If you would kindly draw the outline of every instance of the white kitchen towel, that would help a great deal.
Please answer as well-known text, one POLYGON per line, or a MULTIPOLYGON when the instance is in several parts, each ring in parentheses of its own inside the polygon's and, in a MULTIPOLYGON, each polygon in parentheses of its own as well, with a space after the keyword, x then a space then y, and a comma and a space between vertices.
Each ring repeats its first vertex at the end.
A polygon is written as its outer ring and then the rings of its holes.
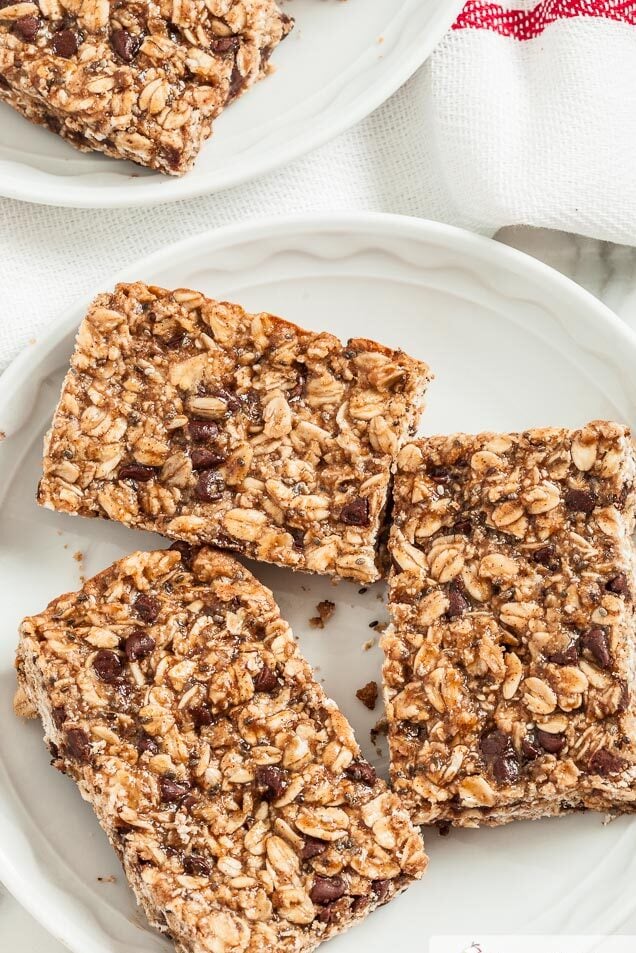
POLYGON ((517 0, 507 5, 470 0, 457 22, 427 63, 409 83, 365 122, 314 153, 250 185, 221 194, 151 209, 92 211, 43 208, 0 199, 0 369, 76 298, 101 289, 115 271, 165 244, 214 226, 307 211, 377 210, 429 217, 490 234, 508 223, 544 226, 636 245, 636 3, 607 0, 517 0))

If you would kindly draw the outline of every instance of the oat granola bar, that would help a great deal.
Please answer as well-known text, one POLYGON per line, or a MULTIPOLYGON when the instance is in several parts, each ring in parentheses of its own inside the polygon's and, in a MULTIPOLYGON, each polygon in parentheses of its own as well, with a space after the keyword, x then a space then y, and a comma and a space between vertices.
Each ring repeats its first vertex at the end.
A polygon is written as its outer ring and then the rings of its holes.
POLYGON ((634 699, 635 656, 633 551, 635 451, 627 428, 597 420, 579 430, 541 429, 508 435, 490 433, 436 437, 407 444, 399 454, 393 526, 389 545, 393 563, 389 589, 393 624, 383 637, 385 686, 394 788, 418 822, 475 826, 562 813, 575 808, 634 810, 636 769, 634 699))
POLYGON ((168 174, 179 175, 189 170, 211 130, 214 118, 234 99, 268 71, 271 52, 291 29, 292 21, 279 10, 274 0, 172 0, 132 2, 128 0, 24 0, 0 0, 0 98, 33 122, 46 126, 83 151, 97 150, 115 158, 125 158, 168 174))
POLYGON ((87 582, 80 592, 59 597, 42 613, 23 622, 17 660, 19 686, 16 709, 22 714, 38 711, 55 765, 77 782, 121 859, 131 885, 151 924, 172 936, 180 953, 304 953, 358 921, 421 876, 427 864, 422 842, 398 800, 362 758, 349 724, 313 677, 269 591, 232 558, 209 549, 189 551, 134 553, 87 582))
POLYGON ((394 455, 419 419, 429 368, 402 353, 359 338, 344 345, 330 334, 309 332, 268 314, 248 314, 237 305, 213 301, 192 290, 169 291, 136 283, 97 297, 79 331, 76 347, 47 442, 38 501, 50 508, 86 516, 102 516, 194 543, 212 543, 271 563, 368 582, 379 577, 376 551, 394 455))

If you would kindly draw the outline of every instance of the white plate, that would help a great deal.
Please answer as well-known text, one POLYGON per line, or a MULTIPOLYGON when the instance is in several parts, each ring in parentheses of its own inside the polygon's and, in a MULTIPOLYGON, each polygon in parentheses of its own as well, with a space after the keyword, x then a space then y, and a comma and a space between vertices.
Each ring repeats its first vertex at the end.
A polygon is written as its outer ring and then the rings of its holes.
POLYGON ((296 18, 296 27, 273 56, 276 72, 247 93, 216 121, 214 135, 204 148, 192 172, 178 179, 92 153, 83 155, 44 128, 34 126, 0 102, 0 194, 27 201, 59 206, 104 208, 157 204, 225 189, 265 173, 317 147, 362 119, 398 89, 425 60, 462 7, 462 0, 314 0, 288 0, 284 9, 296 18))
MULTIPOLYGON (((544 424, 579 425, 593 417, 619 418, 636 425, 635 338, 605 307, 567 280, 537 262, 503 246, 448 227, 394 217, 366 216, 335 220, 313 219, 222 231, 182 243, 128 269, 125 276, 170 286, 187 285, 217 296, 237 299, 248 308, 271 310, 310 327, 348 335, 371 336, 428 360, 437 374, 423 423, 426 432, 520 428, 544 424)), ((0 381, 0 427, 8 436, 0 446, 0 577, 3 581, 0 702, 0 878, 48 929, 78 953, 143 953, 169 949, 168 944, 144 927, 114 856, 74 784, 50 768, 38 724, 18 722, 11 713, 13 651, 20 617, 39 610, 58 593, 78 586, 80 569, 72 554, 85 553, 84 572, 93 574, 126 552, 158 541, 110 523, 67 517, 38 509, 34 502, 43 430, 48 424, 72 344, 73 332, 84 311, 83 302, 49 337, 20 358, 0 381), (118 879, 114 884, 97 881, 112 874, 118 879)), ((448 933, 612 933, 635 908, 636 826, 626 818, 604 827, 596 814, 479 831, 455 831, 444 840, 434 831, 426 836, 432 864, 423 882, 328 948, 335 953, 386 953, 387 948, 425 952, 430 935, 448 933)), ((383 617, 381 585, 359 596, 357 587, 261 566, 256 574, 270 585, 330 693, 351 718, 367 755, 377 762, 367 731, 380 713, 369 714, 353 692, 379 672, 380 654, 361 647, 374 633, 367 623, 383 617), (332 597, 338 609, 323 633, 308 627, 316 602, 332 597)))

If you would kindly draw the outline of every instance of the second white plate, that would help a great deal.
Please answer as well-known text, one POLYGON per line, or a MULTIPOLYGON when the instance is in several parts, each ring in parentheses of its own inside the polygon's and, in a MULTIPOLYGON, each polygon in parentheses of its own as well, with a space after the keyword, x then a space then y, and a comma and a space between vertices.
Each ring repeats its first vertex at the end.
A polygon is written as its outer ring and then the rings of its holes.
POLYGON ((424 61, 460 10, 463 0, 303 0, 285 1, 285 11, 296 18, 295 30, 274 53, 275 73, 252 89, 220 117, 193 170, 182 178, 173 178, 94 153, 82 154, 44 128, 33 126, 5 104, 0 103, 0 195, 37 203, 60 206, 104 208, 157 204, 218 191, 254 178, 316 147, 365 117, 401 86, 424 61))
MULTIPOLYGON (((256 310, 267 309, 312 328, 373 337, 428 360, 436 373, 423 423, 424 432, 520 428, 544 424, 574 426, 594 417, 618 418, 636 426, 635 338, 608 310, 570 282, 531 259, 495 243, 443 226, 390 217, 364 217, 335 220, 315 219, 226 231, 199 237, 130 267, 125 277, 172 286, 190 286, 256 310)), ((15 680, 12 666, 18 621, 63 591, 79 587, 79 573, 92 574, 126 553, 161 541, 107 522, 76 519, 37 509, 33 498, 40 470, 41 439, 52 413, 84 303, 80 303, 49 337, 18 360, 0 381, 0 429, 8 435, 0 445, 0 578, 3 583, 0 694, 0 878, 47 928, 77 953, 168 953, 170 946, 146 926, 133 901, 115 857, 73 784, 50 768, 39 724, 16 721, 10 709, 15 680)), ((432 862, 424 881, 328 948, 333 953, 386 953, 387 948, 425 953, 431 935, 492 933, 611 934, 636 914, 633 880, 636 873, 636 821, 624 818, 604 828, 598 815, 590 815, 476 831, 454 831, 444 840, 433 830, 425 835, 432 862)), ((367 652, 362 646, 378 632, 368 624, 384 618, 381 585, 361 594, 356 587, 257 565, 256 574, 270 586, 327 689, 351 719, 367 755, 382 767, 367 734, 381 710, 369 714, 355 697, 355 690, 379 674, 380 654, 376 644, 367 652), (337 612, 322 633, 308 626, 318 600, 334 599, 337 612)))

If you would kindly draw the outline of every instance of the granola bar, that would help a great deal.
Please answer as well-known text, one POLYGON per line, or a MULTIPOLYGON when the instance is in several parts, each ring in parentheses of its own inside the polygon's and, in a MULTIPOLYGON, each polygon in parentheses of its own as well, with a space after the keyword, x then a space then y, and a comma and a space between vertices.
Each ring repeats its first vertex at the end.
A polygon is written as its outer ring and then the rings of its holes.
POLYGON ((420 837, 397 799, 362 758, 347 720, 315 681, 269 591, 232 558, 209 549, 183 550, 131 554, 86 583, 80 592, 59 597, 46 611, 23 622, 17 660, 19 686, 17 710, 22 714, 37 710, 56 766, 76 781, 121 859, 136 896, 152 925, 172 936, 180 953, 269 953, 304 953, 360 920, 423 874, 427 862, 420 837))
POLYGON ((225 106, 269 71, 269 55, 290 30, 293 22, 270 0, 190 0, 186 3, 115 0, 0 0, 0 98, 33 122, 46 126, 83 151, 95 150, 177 176, 189 170, 212 129, 212 123, 225 106))
POLYGON ((617 424, 597 420, 579 430, 541 429, 507 435, 492 433, 438 437, 406 444, 399 455, 390 546, 393 563, 389 587, 393 624, 383 637, 385 686, 394 787, 418 823, 447 822, 467 827, 556 814, 577 808, 634 809, 636 769, 634 702, 635 654, 634 623, 634 554, 630 538, 634 524, 636 458, 628 429, 617 424))
POLYGON ((237 305, 213 301, 192 290, 169 291, 136 283, 97 297, 79 331, 76 347, 47 442, 38 501, 50 508, 81 515, 106 517, 192 543, 209 543, 272 563, 369 582, 379 577, 376 552, 394 454, 417 422, 429 373, 426 365, 371 341, 356 339, 344 345, 330 334, 309 332, 268 314, 248 314, 237 305))

